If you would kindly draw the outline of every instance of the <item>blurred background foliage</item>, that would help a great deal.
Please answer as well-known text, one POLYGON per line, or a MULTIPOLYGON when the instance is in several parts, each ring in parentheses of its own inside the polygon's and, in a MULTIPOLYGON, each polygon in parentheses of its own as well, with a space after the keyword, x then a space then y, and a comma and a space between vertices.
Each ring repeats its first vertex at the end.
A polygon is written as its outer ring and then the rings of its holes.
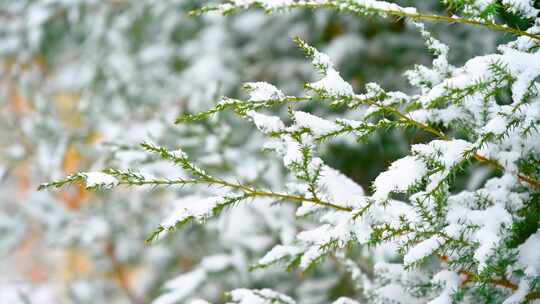
MULTIPOLYGON (((153 160, 136 149, 139 142, 152 140, 170 147, 182 147, 205 167, 224 175, 257 182, 262 171, 273 172, 274 180, 259 181, 270 185, 286 178, 278 161, 273 168, 258 168, 256 159, 269 157, 258 149, 263 137, 247 124, 225 114, 198 125, 173 125, 174 119, 181 113, 200 111, 214 105, 220 96, 242 96, 241 83, 254 80, 270 82, 290 94, 300 93, 304 83, 317 77, 309 63, 291 41, 296 35, 330 55, 345 78, 359 91, 367 82, 376 81, 389 90, 408 90, 403 72, 417 64, 429 64, 431 58, 419 33, 403 20, 359 17, 330 11, 299 11, 269 15, 254 10, 224 18, 212 15, 191 18, 187 12, 201 5, 201 1, 189 0, 153 1, 149 0, 5 1, 0 2, 0 267, 0 303, 147 303, 160 294, 164 282, 183 272, 188 272, 206 256, 219 253, 230 261, 225 268, 213 271, 212 282, 186 290, 186 298, 198 296, 217 302, 223 301, 223 292, 238 286, 255 288, 277 286, 305 303, 323 303, 336 295, 353 295, 357 292, 345 276, 328 277, 328 268, 346 273, 331 260, 308 273, 287 274, 271 269, 249 272, 246 267, 280 239, 290 237, 295 228, 292 209, 287 206, 266 209, 243 207, 228 213, 207 228, 192 226, 154 245, 145 245, 144 239, 178 198, 205 192, 205 189, 126 189, 112 193, 88 191, 79 185, 55 192, 36 192, 39 183, 75 172, 112 167, 138 167, 159 176, 181 176, 181 170, 153 160), (219 233, 211 227, 230 227, 219 233)), ((368 189, 375 176, 392 161, 406 154, 409 144, 424 141, 428 135, 411 129, 379 134, 364 144, 340 141, 327 145, 323 159, 368 189)), ((434 35, 451 46, 450 63, 461 66, 467 58, 493 51, 497 42, 509 38, 479 29, 458 25, 428 24, 434 35)), ((412 1, 398 1, 427 11, 451 15, 439 1, 412 1)), ((342 114, 340 109, 330 109, 323 102, 306 105, 303 110, 331 117, 342 114)), ((505 13, 498 16, 517 26, 523 21, 505 13)))

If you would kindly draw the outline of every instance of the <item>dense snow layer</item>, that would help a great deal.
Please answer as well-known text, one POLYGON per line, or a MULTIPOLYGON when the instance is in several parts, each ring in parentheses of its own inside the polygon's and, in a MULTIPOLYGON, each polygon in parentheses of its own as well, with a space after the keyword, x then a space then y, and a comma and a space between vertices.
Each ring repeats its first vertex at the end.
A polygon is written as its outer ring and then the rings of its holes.
POLYGON ((525 273, 531 276, 536 276, 540 275, 540 231, 532 235, 522 244, 518 248, 519 253, 518 256, 518 261, 521 266, 525 271, 525 273))
POLYGON ((329 134, 336 131, 340 129, 338 125, 332 122, 308 113, 300 111, 296 111, 294 114, 294 118, 296 126, 303 128, 309 129, 312 134, 316 136, 320 136, 329 134))
POLYGON ((316 82, 310 84, 310 86, 316 90, 322 91, 331 96, 351 96, 355 94, 350 84, 345 81, 336 70, 332 69, 328 69, 326 75, 320 80, 316 82))
POLYGON ((360 207, 365 200, 364 189, 352 180, 338 171, 328 166, 324 166, 321 172, 319 182, 324 192, 330 201, 349 207, 360 207))
POLYGON ((250 83, 245 83, 245 87, 249 94, 249 101, 254 101, 254 102, 270 100, 276 99, 280 99, 284 98, 284 94, 278 89, 274 86, 268 83, 264 82, 254 82, 250 83))
POLYGON ((285 127, 285 126, 279 117, 266 115, 258 113, 254 111, 249 111, 245 114, 251 118, 259 130, 265 133, 270 133, 282 131, 285 127))
POLYGON ((415 245, 415 246, 408 250, 404 257, 404 264, 410 264, 416 262, 432 254, 436 250, 440 247, 443 242, 442 238, 439 236, 434 236, 421 242, 415 245))
POLYGON ((385 200, 392 191, 402 192, 407 190, 410 187, 421 180, 425 175, 427 171, 426 164, 414 156, 407 156, 392 163, 388 170, 380 174, 375 180, 374 185, 376 190, 373 196, 385 200))

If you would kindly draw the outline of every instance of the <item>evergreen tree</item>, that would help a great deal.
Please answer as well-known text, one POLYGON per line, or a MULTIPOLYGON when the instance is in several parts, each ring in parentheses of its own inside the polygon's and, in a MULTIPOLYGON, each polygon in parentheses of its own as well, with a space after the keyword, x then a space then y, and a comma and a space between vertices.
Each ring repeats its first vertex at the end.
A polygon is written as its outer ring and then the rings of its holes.
MULTIPOLYGON (((117 232, 101 232, 103 236, 114 235, 114 241, 104 246, 119 277, 115 248, 131 248, 121 244, 128 234, 140 235, 152 222, 147 218, 131 224, 128 219, 164 214, 162 222, 147 239, 154 249, 163 246, 172 257, 158 260, 164 267, 155 269, 156 276, 162 275, 174 261, 174 250, 186 250, 189 255, 204 255, 192 269, 165 283, 154 304, 173 303, 198 296, 216 303, 223 288, 229 288, 228 301, 234 303, 453 303, 526 303, 540 299, 539 211, 540 195, 540 98, 538 91, 540 68, 538 9, 533 1, 444 1, 447 11, 433 5, 365 0, 236 0, 194 9, 193 14, 215 18, 215 14, 232 14, 257 6, 267 12, 291 14, 290 25, 305 10, 327 10, 340 12, 322 14, 329 36, 335 35, 335 16, 344 16, 342 20, 392 18, 386 26, 399 26, 408 38, 416 30, 433 56, 432 63, 421 62, 403 74, 409 85, 380 74, 381 83, 354 80, 354 71, 340 73, 354 57, 344 56, 341 63, 304 41, 310 36, 293 40, 320 76, 311 81, 302 64, 282 61, 264 52, 253 60, 270 60, 259 67, 271 69, 278 60, 275 72, 266 73, 254 67, 256 80, 243 85, 248 97, 223 97, 210 110, 200 110, 208 88, 208 79, 217 76, 204 66, 215 61, 199 59, 208 51, 215 58, 230 58, 232 67, 242 66, 237 51, 222 48, 229 32, 215 26, 192 34, 207 37, 194 47, 188 44, 182 49, 193 64, 176 80, 202 94, 189 96, 191 106, 178 109, 177 127, 141 143, 140 150, 131 145, 114 144, 113 160, 95 164, 111 168, 74 173, 65 178, 43 184, 40 188, 59 188, 71 183, 102 191, 105 198, 119 195, 114 205, 103 208, 117 232), (458 51, 471 59, 461 61, 450 58, 451 50, 428 29, 438 28, 435 22, 451 27, 435 33, 447 33, 471 27, 471 33, 493 37, 497 49, 458 51), (182 196, 165 210, 158 210, 145 200, 133 199, 146 207, 135 209, 125 221, 119 220, 130 200, 120 186, 144 187, 130 195, 152 192, 148 200, 182 196), (391 142, 382 148, 394 150, 390 164, 383 169, 376 167, 381 163, 352 159, 339 163, 351 148, 373 153, 373 142, 391 142), (298 272, 306 273, 308 283, 296 288, 298 272), (158 166, 166 161, 182 170, 164 171, 158 166), (299 80, 308 82, 302 92, 295 85, 299 80), (275 263, 294 272, 284 273, 275 263), (184 236, 181 241, 173 241, 177 234, 184 236), (297 66, 303 75, 294 75, 297 66), (357 170, 369 171, 357 176, 357 170)), ((73 239, 94 242, 100 231, 79 226, 73 239)), ((241 96, 233 89, 235 72, 211 83, 227 85, 229 96, 241 96)), ((63 225, 48 222, 59 230, 50 235, 55 242, 59 236, 71 238, 63 225)), ((262 43, 257 36, 231 30, 230 35, 248 36, 256 45, 262 43)), ((135 302, 140 299, 125 287, 126 296, 135 302)), ((126 88, 134 88, 138 80, 128 78, 126 88)), ((147 46, 136 39, 128 49, 147 46)), ((133 5, 133 10, 146 14, 145 6, 133 5)), ((253 26, 254 20, 245 15, 244 26, 253 26)), ((282 16, 259 19, 271 24, 282 16)), ((459 36, 449 39, 450 46, 459 43, 459 36)), ((324 45, 335 38, 319 37, 324 45)), ((118 18, 119 27, 125 30, 125 20, 118 18)), ((99 84, 88 92, 101 92, 99 84)), ((159 12, 171 13, 165 4, 159 12)), ((274 50, 278 56, 289 48, 274 50)), ((173 98, 183 92, 167 92, 173 98)), ((370 61, 358 65, 374 67, 370 61)), ((134 91, 145 102, 149 98, 134 91)))

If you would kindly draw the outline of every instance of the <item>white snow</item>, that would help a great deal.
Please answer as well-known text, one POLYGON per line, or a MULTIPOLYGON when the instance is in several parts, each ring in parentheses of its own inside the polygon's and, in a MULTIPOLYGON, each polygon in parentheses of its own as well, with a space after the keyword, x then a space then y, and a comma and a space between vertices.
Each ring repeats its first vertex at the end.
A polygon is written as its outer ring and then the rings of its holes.
POLYGON ((426 187, 426 192, 431 192, 436 188, 447 178, 454 166, 464 160, 465 153, 471 150, 475 146, 465 140, 457 139, 451 140, 434 140, 426 144, 419 144, 413 145, 411 149, 413 154, 435 160, 443 166, 443 169, 431 174, 428 180, 429 181, 426 187))
POLYGON ((507 68, 511 74, 515 76, 515 80, 512 86, 512 93, 513 103, 520 103, 526 94, 530 85, 540 74, 540 52, 530 53, 520 51, 506 47, 500 47, 503 53, 501 56, 502 61, 507 64, 507 68))
POLYGON ((265 82, 252 82, 250 83, 246 83, 244 86, 249 94, 249 100, 254 102, 271 100, 278 99, 282 99, 286 96, 282 92, 273 85, 265 82))
POLYGON ((313 65, 322 67, 325 70, 334 68, 333 67, 333 63, 329 56, 327 54, 317 51, 319 50, 314 49, 314 51, 312 63, 313 65))
POLYGON ((385 12, 389 12, 393 11, 398 12, 404 12, 410 14, 416 14, 417 12, 415 8, 409 7, 402 7, 394 3, 386 2, 387 1, 371 0, 355 0, 355 4, 356 3, 369 9, 373 9, 378 10, 385 12))
POLYGON ((463 201, 459 195, 454 198, 449 199, 449 205, 447 215, 447 219, 449 226, 444 230, 454 234, 464 227, 464 223, 470 223, 479 227, 478 229, 474 231, 470 237, 471 241, 478 242, 479 246, 474 253, 474 257, 479 263, 480 270, 486 265, 486 261, 492 251, 499 243, 502 237, 501 232, 502 225, 508 225, 512 222, 512 218, 502 204, 496 204, 485 209, 481 210, 472 210, 462 205, 463 201))
POLYGON ((175 226, 177 222, 181 222, 191 217, 198 221, 201 221, 209 217, 213 214, 213 209, 219 205, 219 203, 223 201, 223 197, 218 196, 212 197, 206 197, 206 198, 194 195, 182 198, 175 203, 176 209, 166 218, 162 221, 161 226, 165 228, 171 228, 175 226))
POLYGON ((263 265, 268 265, 276 262, 284 258, 288 257, 292 257, 302 252, 301 249, 295 246, 285 245, 277 245, 264 255, 264 257, 259 260, 258 264, 263 265))
POLYGON ((27 17, 27 22, 30 27, 36 27, 36 28, 42 24, 48 19, 52 16, 51 12, 47 9, 45 5, 37 6, 35 5, 30 7, 28 10, 27 17))
POLYGON ((404 264, 411 264, 420 260, 430 255, 442 245, 443 241, 442 237, 437 236, 433 236, 421 242, 415 245, 415 246, 408 250, 404 257, 404 264))
POLYGON ((203 299, 192 299, 194 300, 189 300, 191 301, 187 303, 189 304, 211 304, 211 303, 203 299))
POLYGON ((457 291, 459 287, 462 283, 464 279, 462 276, 452 271, 446 270, 442 270, 433 277, 432 282, 439 284, 443 286, 443 290, 441 294, 435 298, 431 300, 428 304, 451 304, 454 302, 452 298, 453 294, 457 291))
POLYGON ((400 303, 417 304, 426 303, 420 298, 414 297, 407 292, 404 287, 395 283, 389 283, 391 284, 386 284, 379 288, 375 289, 375 294, 379 297, 383 299, 387 299, 389 303, 400 303))
POLYGON ((282 7, 286 7, 286 6, 291 4, 295 1, 291 0, 234 0, 233 3, 237 6, 248 6, 256 3, 262 5, 264 8, 269 9, 274 9, 282 7))
POLYGON ((182 150, 180 149, 176 149, 178 150, 174 150, 170 152, 175 158, 182 159, 186 159, 188 157, 186 153, 182 150))
POLYGON ((171 280, 165 283, 165 289, 168 291, 152 301, 152 304, 173 304, 178 303, 183 300, 187 297, 194 291, 206 280, 207 276, 205 271, 201 269, 196 269, 192 271, 182 274, 171 280))
POLYGON ((518 261, 520 265, 524 268, 526 274, 530 276, 536 276, 540 275, 540 230, 530 236, 525 242, 518 247, 518 261))
POLYGON ((509 6, 511 11, 515 12, 520 13, 525 17, 530 18, 536 18, 538 15, 539 10, 534 7, 534 0, 502 0, 503 4, 509 6))
POLYGON ((217 255, 212 255, 204 257, 201 262, 200 265, 202 268, 208 272, 218 272, 222 271, 231 265, 232 261, 230 256, 223 254, 215 254, 217 255))
POLYGON ((420 160, 412 156, 407 156, 392 163, 388 170, 379 174, 379 176, 375 179, 374 184, 376 190, 372 197, 379 199, 386 199, 392 191, 401 192, 406 191, 411 186, 420 181, 427 171, 426 165, 420 160))
POLYGON ((303 157, 300 144, 292 138, 289 136, 287 136, 283 138, 283 139, 285 146, 285 150, 283 158, 284 164, 285 166, 289 166, 294 163, 299 163, 302 161, 303 157))
POLYGON ((322 168, 319 183, 323 189, 329 201, 333 203, 350 207, 359 207, 365 200, 364 191, 362 187, 346 176, 338 171, 326 165, 322 168))
POLYGON ((305 112, 300 111, 296 111, 294 114, 294 118, 296 126, 309 129, 313 135, 318 136, 322 136, 330 133, 335 132, 340 129, 338 125, 333 122, 327 120, 305 112))
POLYGON ((464 153, 472 148, 473 144, 461 139, 456 139, 447 141, 443 140, 434 140, 426 144, 417 144, 412 146, 412 152, 415 153, 434 158, 443 164, 445 168, 450 168, 463 160, 464 153))
POLYGON ((113 176, 105 173, 99 172, 81 172, 83 173, 79 173, 84 177, 86 183, 86 187, 89 188, 99 187, 106 188, 111 188, 116 186, 120 182, 113 176))
POLYGON ((411 205, 401 201, 395 200, 389 200, 383 205, 377 204, 370 209, 369 213, 372 218, 382 221, 389 224, 393 229, 399 229, 402 224, 400 220, 402 217, 411 222, 415 222, 419 219, 419 215, 411 205))
POLYGON ((484 127, 482 130, 485 133, 492 133, 495 135, 500 135, 507 131, 508 129, 507 125, 508 123, 506 118, 502 116, 498 115, 497 115, 491 119, 484 127))
POLYGON ((521 279, 517 290, 513 292, 513 294, 504 301, 503 304, 514 304, 527 303, 526 298, 530 290, 529 283, 524 277, 523 279, 521 279))
POLYGON ((245 289, 236 289, 232 291, 231 290, 230 295, 233 301, 237 302, 239 304, 272 304, 277 302, 285 304, 295 304, 296 302, 291 298, 285 295, 279 293, 270 289, 253 290, 245 289))
MULTIPOLYGON (((403 12, 409 14, 417 14, 416 9, 411 7, 402 7, 394 3, 384 1, 372 0, 355 0, 355 4, 361 5, 364 9, 378 10, 382 13, 387 12, 403 12)), ((296 2, 293 0, 233 0, 232 4, 224 4, 220 5, 221 10, 226 10, 232 8, 231 6, 242 7, 247 7, 254 4, 259 4, 264 8, 269 10, 287 7, 296 2)), ((297 1, 300 3, 322 5, 333 2, 326 0, 310 0, 306 1, 297 1)))
POLYGON ((245 114, 252 119, 258 129, 265 133, 279 132, 285 129, 285 125, 284 124, 279 117, 275 116, 271 116, 258 113, 254 111, 249 111, 245 114))
POLYGON ((351 96, 355 94, 350 84, 345 81, 336 70, 332 69, 328 69, 324 78, 316 82, 309 84, 314 90, 322 91, 331 96, 351 96))
POLYGON ((349 298, 344 297, 340 297, 331 304, 361 304, 357 301, 349 298))
POLYGON ((360 219, 354 219, 354 212, 349 212, 345 213, 341 211, 327 212, 321 219, 325 224, 312 229, 300 232, 297 237, 301 244, 306 245, 305 250, 301 258, 299 267, 303 269, 307 268, 317 259, 324 254, 329 249, 324 249, 328 244, 332 243, 338 246, 345 246, 349 241, 353 240, 361 244, 367 241, 371 232, 371 228, 367 222, 360 219))

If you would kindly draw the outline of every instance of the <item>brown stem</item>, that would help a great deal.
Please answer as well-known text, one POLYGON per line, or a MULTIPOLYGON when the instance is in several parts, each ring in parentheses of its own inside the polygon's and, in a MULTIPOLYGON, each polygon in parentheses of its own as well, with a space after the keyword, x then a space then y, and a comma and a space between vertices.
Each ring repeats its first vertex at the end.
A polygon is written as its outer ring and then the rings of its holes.
MULTIPOLYGON (((489 282, 493 285, 510 289, 513 291, 517 291, 519 288, 519 286, 513 283, 507 279, 505 278, 500 278, 498 279, 489 279, 491 280, 489 282)), ((464 285, 470 282, 474 282, 478 281, 478 279, 476 275, 470 272, 464 270, 460 270, 459 273, 466 276, 465 281, 464 279, 463 285, 464 285)), ((526 299, 529 300, 540 299, 540 292, 532 292, 527 294, 526 299)))
MULTIPOLYGON (((221 179, 207 177, 209 178, 205 182, 209 184, 222 186, 240 191, 251 197, 268 197, 300 203, 302 202, 306 202, 339 210, 349 212, 353 210, 352 208, 335 204, 316 197, 311 198, 303 196, 271 191, 264 191, 244 185, 225 181, 221 179)), ((153 180, 147 180, 143 181, 139 180, 125 180, 118 183, 122 185, 169 185, 167 186, 178 184, 184 185, 189 184, 196 184, 201 182, 198 180, 187 180, 183 179, 171 180, 161 180, 155 179, 153 180)))

